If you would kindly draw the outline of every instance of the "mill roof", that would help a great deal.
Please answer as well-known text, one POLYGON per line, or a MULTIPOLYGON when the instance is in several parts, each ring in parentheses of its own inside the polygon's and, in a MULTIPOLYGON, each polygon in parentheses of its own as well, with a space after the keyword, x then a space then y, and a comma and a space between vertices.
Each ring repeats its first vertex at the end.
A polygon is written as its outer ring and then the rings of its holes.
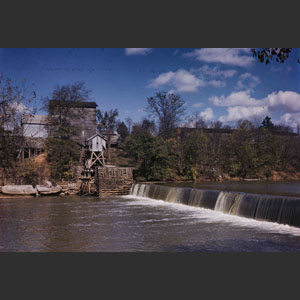
POLYGON ((22 118, 22 124, 30 124, 43 125, 47 125, 48 123, 48 116, 44 115, 23 115, 22 118))
POLYGON ((50 109, 57 106, 63 105, 75 108, 95 108, 98 106, 96 102, 92 102, 76 101, 66 101, 50 100, 49 103, 49 107, 50 109))

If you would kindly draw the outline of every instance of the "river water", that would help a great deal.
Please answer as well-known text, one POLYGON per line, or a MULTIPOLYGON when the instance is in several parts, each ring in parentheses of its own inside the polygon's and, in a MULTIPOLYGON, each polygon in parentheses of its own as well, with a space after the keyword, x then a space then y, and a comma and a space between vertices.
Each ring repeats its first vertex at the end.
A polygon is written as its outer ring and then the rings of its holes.
MULTIPOLYGON (((126 196, 112 199, 101 199, 94 197, 67 196, 69 197, 50 197, 28 198, 0 199, 0 251, 48 252, 136 252, 140 251, 161 252, 188 252, 192 251, 243 252, 269 252, 300 251, 300 228, 268 222, 264 222, 225 214, 216 211, 141 197, 126 196)), ((285 183, 281 185, 286 191, 287 187, 299 186, 295 183, 285 183)), ((288 191, 295 193, 295 189, 288 191)), ((251 183, 254 189, 255 184, 251 183)), ((276 184, 276 189, 280 189, 276 184)))

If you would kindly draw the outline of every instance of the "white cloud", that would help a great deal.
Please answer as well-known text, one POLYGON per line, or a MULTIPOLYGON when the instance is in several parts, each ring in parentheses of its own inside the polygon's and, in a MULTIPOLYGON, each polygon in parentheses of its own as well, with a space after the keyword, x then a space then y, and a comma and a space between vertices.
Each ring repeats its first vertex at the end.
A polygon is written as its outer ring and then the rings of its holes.
POLYGON ((219 118, 219 121, 224 122, 230 122, 237 121, 241 119, 244 119, 251 120, 259 118, 260 119, 267 115, 268 113, 268 109, 267 107, 255 106, 251 107, 243 106, 235 106, 227 108, 227 115, 224 115, 219 118))
POLYGON ((300 112, 296 113, 286 113, 280 117, 280 119, 278 123, 281 124, 294 128, 297 128, 298 125, 300 125, 300 112))
POLYGON ((203 103, 199 102, 201 103, 196 103, 191 106, 195 108, 200 108, 201 107, 205 104, 203 103))
POLYGON ((207 82, 207 85, 211 85, 217 88, 221 88, 226 86, 226 82, 225 81, 215 80, 211 80, 207 82))
POLYGON ((292 91, 284 91, 274 92, 261 99, 256 99, 251 96, 251 91, 248 90, 244 91, 234 92, 227 96, 223 95, 219 97, 215 96, 208 99, 214 106, 227 107, 227 115, 223 115, 218 119, 222 122, 229 122, 236 121, 240 119, 258 119, 263 117, 271 112, 276 112, 283 113, 279 122, 280 123, 294 127, 300 122, 300 94, 292 91))
POLYGON ((228 65, 232 65, 242 67, 248 67, 253 63, 254 59, 251 54, 251 48, 203 48, 201 49, 197 49, 192 52, 182 54, 186 57, 191 57, 195 58, 200 61, 203 61, 209 63, 219 63, 228 65))
POLYGON ((223 95, 219 97, 215 96, 209 98, 209 100, 213 105, 218 106, 258 106, 262 104, 261 100, 257 100, 251 97, 250 95, 250 90, 246 91, 233 92, 230 95, 226 97, 223 95))
POLYGON ((199 117, 203 119, 206 122, 213 120, 214 116, 213 111, 211 108, 208 108, 203 111, 199 113, 199 117))
POLYGON ((156 79, 153 80, 149 86, 150 87, 156 88, 161 86, 163 85, 170 84, 170 83, 174 77, 175 72, 170 71, 170 72, 163 73, 159 75, 156 79))
POLYGON ((240 75, 237 83, 237 87, 236 88, 240 90, 242 89, 253 90, 259 83, 260 85, 260 81, 259 77, 253 75, 249 73, 245 73, 241 75, 240 75))
POLYGON ((195 69, 190 70, 193 72, 194 72, 207 76, 214 77, 212 78, 218 77, 229 78, 234 76, 237 72, 236 70, 231 70, 233 69, 227 70, 221 70, 216 66, 212 68, 207 65, 203 65, 202 67, 195 69))
POLYGON ((165 73, 161 74, 148 85, 148 87, 155 88, 165 85, 168 85, 174 87, 177 91, 182 92, 195 92, 199 89, 197 88, 204 86, 205 82, 186 70, 181 69, 173 73, 172 71, 165 73))
POLYGON ((197 91, 197 88, 200 87, 204 86, 205 84, 203 80, 199 79, 194 75, 187 71, 183 70, 180 70, 176 72, 174 76, 174 85, 179 92, 193 92, 197 91))
POLYGON ((149 52, 153 49, 151 48, 125 48, 125 54, 128 55, 145 55, 149 54, 149 52))
POLYGON ((282 110, 286 112, 290 112, 292 113, 296 112, 300 112, 300 94, 292 91, 279 91, 278 93, 274 92, 268 95, 265 100, 266 104, 267 105, 273 110, 282 110))
POLYGON ((272 66, 270 70, 270 71, 275 72, 277 72, 283 74, 287 74, 291 72, 292 70, 293 72, 293 67, 291 66, 281 65, 279 66, 272 66))
POLYGON ((257 106, 268 107, 270 110, 275 111, 291 112, 292 113, 296 112, 300 112, 300 94, 296 92, 290 91, 284 91, 274 92, 270 94, 266 97, 262 99, 256 99, 251 96, 251 92, 248 90, 244 91, 234 92, 226 97, 223 95, 219 97, 215 96, 209 98, 209 100, 213 105, 226 107, 227 106, 257 106))
POLYGON ((226 86, 226 82, 221 80, 210 79, 206 79, 203 77, 193 73, 195 70, 188 71, 183 69, 180 69, 175 72, 171 71, 160 74, 157 78, 153 79, 147 87, 152 88, 157 88, 163 86, 170 86, 173 91, 184 92, 197 92, 199 88, 210 85, 217 88, 221 88, 226 86))

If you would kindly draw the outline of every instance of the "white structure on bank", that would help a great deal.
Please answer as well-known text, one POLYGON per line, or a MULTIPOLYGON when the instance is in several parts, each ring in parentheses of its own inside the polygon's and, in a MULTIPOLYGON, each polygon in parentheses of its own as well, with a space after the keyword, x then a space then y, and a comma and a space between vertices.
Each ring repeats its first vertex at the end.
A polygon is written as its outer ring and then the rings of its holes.
POLYGON ((106 149, 106 141, 103 135, 99 134, 97 134, 91 137, 86 140, 85 150, 86 156, 85 162, 85 166, 87 169, 91 169, 92 167, 99 166, 104 167, 105 165, 104 156, 104 152, 106 149))

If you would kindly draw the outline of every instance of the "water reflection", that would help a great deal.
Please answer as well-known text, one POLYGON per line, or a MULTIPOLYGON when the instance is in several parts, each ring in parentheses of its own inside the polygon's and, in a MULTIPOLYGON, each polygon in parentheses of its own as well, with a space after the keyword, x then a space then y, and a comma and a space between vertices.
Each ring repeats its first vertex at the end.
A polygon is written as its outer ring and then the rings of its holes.
POLYGON ((115 252, 136 251, 267 251, 300 251, 300 229, 295 229, 281 225, 268 224, 236 217, 229 217, 223 214, 198 208, 193 208, 182 205, 166 203, 162 201, 127 197, 121 198, 100 200, 96 198, 73 196, 75 197, 45 197, 26 199, 0 199, 0 251, 51 251, 60 252, 67 251, 92 252, 103 251, 115 252))

